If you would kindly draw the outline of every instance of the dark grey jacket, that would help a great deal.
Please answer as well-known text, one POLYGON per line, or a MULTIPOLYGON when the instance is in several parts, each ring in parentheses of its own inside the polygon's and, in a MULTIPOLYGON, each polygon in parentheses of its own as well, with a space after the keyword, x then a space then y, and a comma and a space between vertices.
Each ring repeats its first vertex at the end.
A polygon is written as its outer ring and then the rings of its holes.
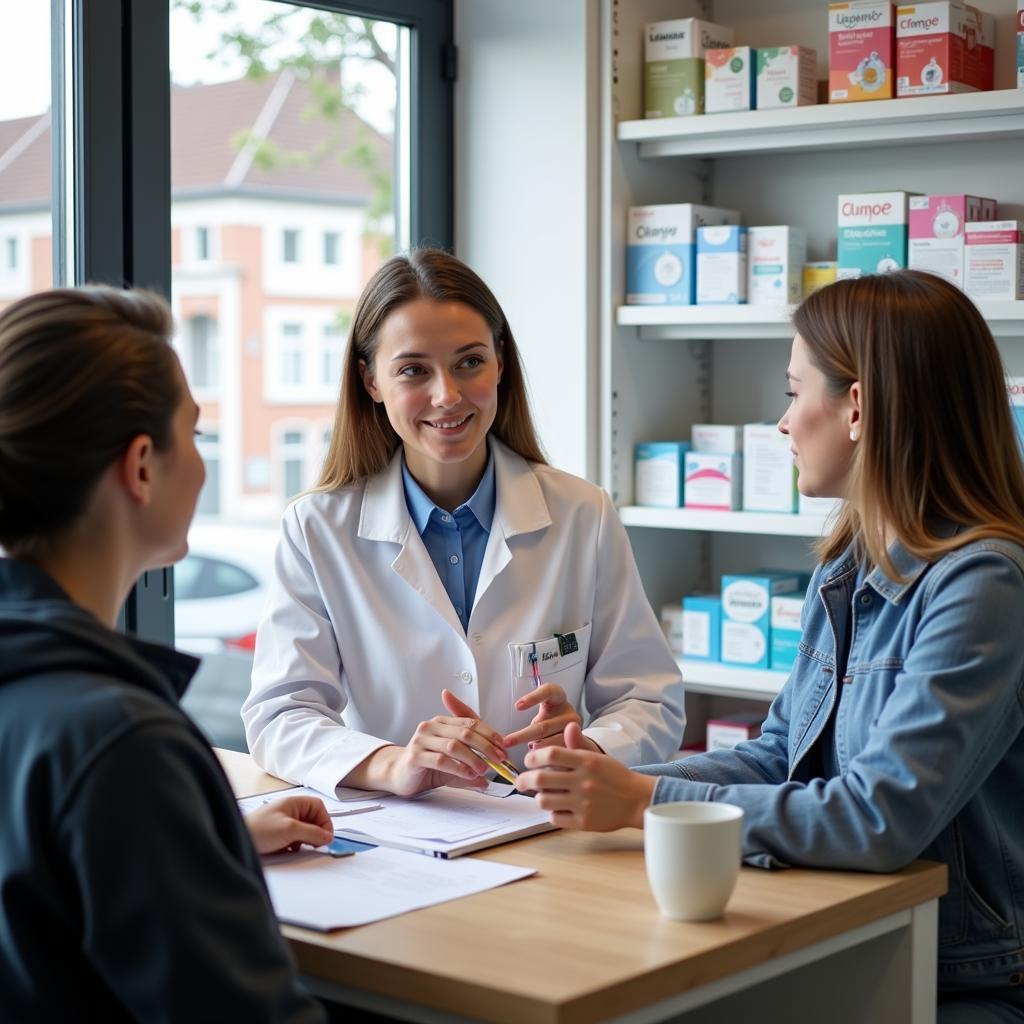
POLYGON ((211 749, 177 704, 198 663, 189 656, 113 633, 70 600, 50 577, 26 563, 0 558, 0 1021, 92 1020, 298 1022, 323 1020, 322 1010, 301 988, 269 902, 259 861, 223 773, 211 749))

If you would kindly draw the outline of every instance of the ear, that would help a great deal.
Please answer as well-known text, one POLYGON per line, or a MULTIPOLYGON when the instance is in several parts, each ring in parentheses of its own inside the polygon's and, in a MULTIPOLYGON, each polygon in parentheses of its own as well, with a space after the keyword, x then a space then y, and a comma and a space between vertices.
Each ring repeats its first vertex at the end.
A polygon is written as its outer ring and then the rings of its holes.
POLYGON ((859 381, 854 381, 851 385, 848 393, 849 399, 849 427, 852 432, 859 434, 862 428, 862 389, 859 381))
POLYGON ((383 400, 379 390, 376 384, 375 374, 371 371, 365 359, 358 359, 358 368, 362 381, 364 387, 374 401, 379 403, 383 400))
POLYGON ((139 507, 148 507, 153 497, 153 484, 155 447, 149 435, 142 434, 135 437, 130 443, 120 458, 118 464, 118 473, 119 481, 132 501, 139 507))

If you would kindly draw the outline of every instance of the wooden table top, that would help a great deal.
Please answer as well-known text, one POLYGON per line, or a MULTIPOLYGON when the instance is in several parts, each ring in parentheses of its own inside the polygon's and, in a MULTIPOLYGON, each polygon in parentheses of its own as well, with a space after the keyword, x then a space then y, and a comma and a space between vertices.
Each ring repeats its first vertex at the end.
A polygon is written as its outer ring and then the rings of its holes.
MULTIPOLYGON (((798 869, 771 871, 743 868, 725 915, 718 922, 680 923, 661 916, 649 892, 644 871, 642 830, 624 829, 606 834, 557 831, 498 846, 472 856, 536 868, 538 875, 496 889, 368 925, 324 934, 288 926, 284 929, 302 971, 310 976, 422 1004, 450 1013, 492 1021, 582 1024, 624 1014, 859 927, 942 895, 946 889, 946 866, 920 861, 897 873, 885 875, 798 869)), ((258 770, 248 755, 217 751, 238 796, 284 788, 287 784, 258 770)))

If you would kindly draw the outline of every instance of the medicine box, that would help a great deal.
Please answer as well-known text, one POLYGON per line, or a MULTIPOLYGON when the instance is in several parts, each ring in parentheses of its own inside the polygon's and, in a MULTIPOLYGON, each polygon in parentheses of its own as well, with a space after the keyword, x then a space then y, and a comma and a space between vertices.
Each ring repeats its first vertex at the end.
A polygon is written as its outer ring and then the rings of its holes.
POLYGON ((1013 301, 1024 299, 1024 223, 1011 220, 967 223, 965 229, 965 256, 964 289, 974 299, 1013 301))
POLYGON ((740 216, 737 211, 686 203, 631 207, 628 214, 626 264, 626 304, 692 305, 695 301, 695 241, 697 228, 709 225, 738 224, 740 216))
POLYGON ((797 658, 801 636, 801 616, 805 598, 801 596, 778 596, 771 599, 771 612, 770 669, 776 671, 789 671, 793 666, 797 658))
POLYGON ((969 20, 974 19, 974 46, 971 45, 970 25, 968 28, 965 65, 966 69, 967 81, 978 90, 985 91, 994 89, 995 43, 996 24, 994 15, 982 11, 974 5, 966 4, 969 20))
POLYGON ((694 115, 704 113, 705 56, 706 50, 732 47, 733 29, 692 18, 646 24, 645 32, 645 63, 644 96, 645 117, 651 118, 694 115))
POLYGON ((645 442, 634 445, 634 499, 636 504, 660 507, 681 507, 683 503, 683 482, 684 460, 690 445, 684 442, 645 442))
POLYGON ((721 598, 716 595, 687 595, 682 600, 682 656, 687 659, 715 662, 720 661, 721 611, 721 598))
POLYGON ((963 289, 964 273, 964 224, 970 222, 987 220, 986 211, 994 208, 994 201, 987 201, 977 196, 959 195, 912 196, 909 200, 909 216, 908 267, 933 273, 943 277, 963 289))
POLYGON ((829 103, 893 98, 894 94, 895 16, 894 5, 874 0, 851 0, 845 3, 829 4, 829 103))
POLYGON ((757 54, 749 45, 735 48, 709 49, 705 55, 705 112, 709 114, 737 111, 747 111, 755 108, 755 81, 757 54))
POLYGON ((737 304, 746 303, 747 275, 747 229, 737 225, 717 225, 697 228, 696 237, 696 303, 702 305, 737 304))
POLYGON ((794 304, 800 302, 802 285, 802 269, 806 259, 806 236, 802 229, 789 226, 761 226, 749 228, 747 301, 753 305, 767 305, 794 304))
POLYGON ((695 452, 723 454, 737 453, 742 451, 743 435, 743 428, 739 425, 709 424, 694 424, 691 429, 691 450, 695 452))
POLYGON ((755 100, 757 109, 773 109, 817 104, 816 50, 801 46, 772 47, 756 49, 756 71, 755 100))
POLYGON ((740 508, 742 455, 734 453, 700 453, 691 451, 686 454, 685 465, 684 502, 687 508, 720 511, 732 511, 740 508))
POLYGON ((838 231, 837 246, 838 278, 857 277, 867 274, 887 272, 907 267, 908 203, 911 193, 896 191, 880 193, 848 194, 838 196, 838 231))
POLYGON ((780 432, 776 424, 757 423, 744 426, 743 510, 750 511, 793 513, 797 507, 797 474, 789 437, 780 432))
POLYGON ((1024 88, 1024 0, 1018 0, 1017 4, 1016 23, 1016 65, 1017 73, 1016 80, 1018 88, 1024 88))
POLYGON ((806 297, 813 292, 835 281, 837 276, 837 263, 833 261, 817 261, 804 264, 802 278, 802 296, 806 297))
POLYGON ((739 743, 759 737, 763 716, 752 712, 735 712, 709 720, 706 724, 706 747, 707 751, 735 747, 739 743))
POLYGON ((660 623, 663 634, 673 655, 677 657, 681 656, 683 648, 683 607, 681 602, 663 604, 660 611, 660 623))
POLYGON ((803 592, 805 588, 798 574, 763 573, 747 575, 727 575, 722 577, 722 617, 721 662, 757 669, 768 669, 770 659, 771 601, 772 597, 803 592))
MULTIPOLYGON (((972 82, 967 65, 968 31, 972 50, 975 46, 975 24, 966 4, 945 0, 897 7, 896 32, 896 72, 897 96, 902 97, 975 91, 979 87, 972 82)), ((981 65, 976 59, 972 66, 976 76, 981 65)))

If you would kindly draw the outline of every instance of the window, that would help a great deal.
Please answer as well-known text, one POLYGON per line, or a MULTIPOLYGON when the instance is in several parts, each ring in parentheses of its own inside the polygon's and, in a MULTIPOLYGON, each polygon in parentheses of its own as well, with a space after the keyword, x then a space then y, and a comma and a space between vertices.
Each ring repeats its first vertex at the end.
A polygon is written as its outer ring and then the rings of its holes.
POLYGON ((288 387, 300 387, 304 384, 305 370, 304 331, 302 323, 284 323, 282 327, 282 334, 280 350, 280 368, 282 384, 288 387))
POLYGON ((192 600, 227 597, 257 589, 259 582, 241 566, 208 556, 189 554, 177 565, 175 576, 177 600, 192 600))
POLYGON ((188 320, 188 363, 190 382, 193 388, 200 390, 216 388, 218 382, 218 360, 216 330, 216 322, 208 315, 195 315, 188 320))
POLYGON ((298 263, 300 260, 300 232, 296 229, 284 229, 282 236, 282 258, 284 263, 298 263))
POLYGON ((338 232, 325 232, 323 236, 323 261, 325 265, 333 266, 338 264, 339 260, 339 251, 340 237, 338 232))
POLYGON ((325 388, 333 390, 338 388, 341 379, 344 350, 344 342, 346 334, 343 328, 337 324, 326 324, 322 332, 321 371, 321 379, 320 384, 325 388))
POLYGON ((301 430, 285 430, 281 436, 281 459, 283 494, 286 500, 301 492, 305 486, 306 471, 305 460, 305 432, 301 430))
POLYGON ((211 251, 210 228, 203 226, 195 228, 195 256, 196 260, 205 262, 211 259, 211 251))
POLYGON ((10 237, 6 239, 5 249, 6 255, 6 268, 10 270, 15 270, 18 266, 18 238, 10 237))
POLYGON ((218 517, 221 509, 220 496, 220 439, 217 430, 204 429, 197 441, 197 448, 203 459, 206 471, 206 478, 197 503, 196 516, 218 517))

